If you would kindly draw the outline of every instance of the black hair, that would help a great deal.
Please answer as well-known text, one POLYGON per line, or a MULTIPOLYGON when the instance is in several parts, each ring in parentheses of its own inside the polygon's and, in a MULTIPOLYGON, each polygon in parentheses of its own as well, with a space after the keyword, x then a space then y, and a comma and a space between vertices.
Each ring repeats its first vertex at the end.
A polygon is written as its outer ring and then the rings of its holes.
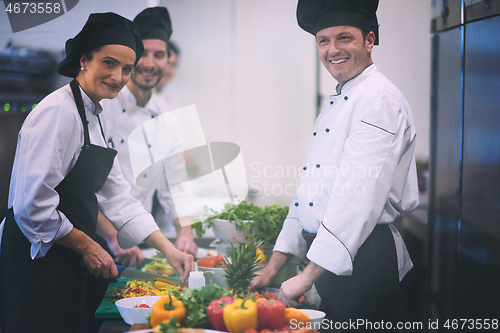
POLYGON ((173 52, 178 56, 180 56, 180 51, 178 45, 171 41, 169 41, 167 45, 168 55, 170 58, 171 52, 173 52))

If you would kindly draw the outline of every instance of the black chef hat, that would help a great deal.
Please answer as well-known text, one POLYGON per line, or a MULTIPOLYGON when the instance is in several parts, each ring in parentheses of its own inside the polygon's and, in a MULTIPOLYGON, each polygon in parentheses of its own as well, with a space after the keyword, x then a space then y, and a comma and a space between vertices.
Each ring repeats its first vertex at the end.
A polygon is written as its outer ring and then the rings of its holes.
POLYGON ((81 31, 73 38, 66 41, 65 52, 66 50, 66 58, 58 65, 58 73, 68 77, 76 77, 80 69, 80 59, 83 54, 96 48, 106 45, 115 44, 127 46, 136 53, 135 66, 144 52, 144 47, 137 28, 133 22, 115 13, 107 12, 109 13, 95 13, 91 14, 81 31))
POLYGON ((170 17, 167 8, 158 6, 160 7, 153 7, 147 8, 140 13, 135 17, 133 21, 137 26, 142 40, 151 39, 159 39, 164 41, 168 44, 170 37, 172 33, 172 29, 170 17))
POLYGON ((297 20, 300 27, 306 31, 314 35, 321 30, 330 27, 344 25, 357 27, 369 31, 373 31, 375 35, 375 45, 379 45, 378 23, 376 15, 376 11, 378 6, 379 0, 299 0, 297 8, 297 20))

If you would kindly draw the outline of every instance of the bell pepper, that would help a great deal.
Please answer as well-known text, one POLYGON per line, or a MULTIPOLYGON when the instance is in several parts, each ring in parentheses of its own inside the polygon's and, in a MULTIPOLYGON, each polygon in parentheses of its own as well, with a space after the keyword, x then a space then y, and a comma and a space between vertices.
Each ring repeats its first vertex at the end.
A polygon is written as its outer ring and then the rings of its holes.
POLYGON ((236 299, 233 303, 225 306, 223 310, 223 314, 224 322, 229 333, 244 333, 248 329, 257 329, 258 322, 257 319, 257 310, 256 303, 251 299, 236 299))
POLYGON ((286 307, 281 301, 273 299, 269 300, 263 299, 256 303, 258 315, 258 330, 267 329, 271 329, 271 330, 284 328, 285 322, 285 311, 286 307))
POLYGON ((196 259, 196 263, 201 267, 214 268, 219 268, 219 267, 223 268, 224 266, 225 261, 223 257, 221 256, 206 256, 208 257, 203 257, 197 260, 196 259))
POLYGON ((263 265, 267 263, 267 257, 264 253, 264 252, 261 248, 257 248, 256 253, 256 257, 257 257, 256 261, 258 265, 263 265))
POLYGON ((289 326, 296 325, 298 325, 298 323, 303 323, 305 326, 309 321, 310 323, 310 319, 306 312, 295 308, 291 307, 285 309, 285 324, 289 326), (295 320, 292 322, 290 321, 295 320))
POLYGON ((227 331, 224 321, 223 315, 223 311, 224 307, 228 304, 232 304, 234 301, 234 299, 228 296, 224 296, 219 299, 212 301, 207 308, 207 313, 208 319, 210 323, 215 330, 222 331, 227 331))
POLYGON ((167 296, 163 296, 153 305, 149 321, 150 325, 153 327, 157 326, 162 321, 171 319, 172 318, 176 318, 177 322, 181 322, 186 314, 186 310, 184 304, 173 296, 169 295, 167 296))

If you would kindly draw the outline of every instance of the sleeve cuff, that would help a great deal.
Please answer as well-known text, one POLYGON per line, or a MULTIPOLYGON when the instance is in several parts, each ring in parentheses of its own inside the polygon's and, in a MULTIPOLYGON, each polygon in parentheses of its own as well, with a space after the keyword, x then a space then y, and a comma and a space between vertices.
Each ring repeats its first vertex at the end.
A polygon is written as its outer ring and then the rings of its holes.
POLYGON ((307 246, 305 241, 302 236, 302 228, 300 224, 297 219, 287 218, 284 223, 273 250, 284 253, 290 253, 297 257, 292 260, 293 263, 298 263, 304 261, 307 250, 307 246))
POLYGON ((160 229, 159 228, 150 214, 142 214, 130 220, 121 227, 118 231, 117 239, 119 244, 122 248, 126 249, 130 248, 139 244, 153 232, 160 229))
POLYGON ((353 267, 352 264, 352 257, 346 246, 333 234, 325 228, 325 227, 322 223, 316 236, 307 254, 307 258, 327 270, 337 275, 351 275, 353 267))

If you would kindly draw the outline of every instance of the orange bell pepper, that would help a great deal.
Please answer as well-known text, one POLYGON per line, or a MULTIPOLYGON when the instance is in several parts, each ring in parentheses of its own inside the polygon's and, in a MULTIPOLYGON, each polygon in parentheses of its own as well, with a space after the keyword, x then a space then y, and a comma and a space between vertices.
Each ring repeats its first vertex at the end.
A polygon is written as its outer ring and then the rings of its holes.
POLYGON ((300 323, 302 323, 305 325, 310 322, 310 319, 306 312, 302 311, 302 310, 291 307, 285 309, 285 324, 291 327, 294 327, 300 323))
POLYGON ((171 319, 172 318, 176 318, 177 322, 181 322, 184 318, 186 311, 184 304, 179 300, 178 300, 173 296, 169 295, 167 296, 163 296, 153 305, 149 321, 150 325, 153 327, 157 326, 162 321, 171 319))

